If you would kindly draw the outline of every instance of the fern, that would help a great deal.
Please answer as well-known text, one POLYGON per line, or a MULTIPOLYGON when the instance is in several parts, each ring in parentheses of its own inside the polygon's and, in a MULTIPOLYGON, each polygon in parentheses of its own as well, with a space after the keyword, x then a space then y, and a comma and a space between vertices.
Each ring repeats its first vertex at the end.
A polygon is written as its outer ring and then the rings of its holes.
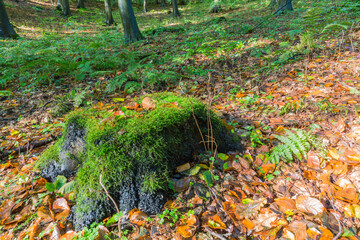
POLYGON ((297 129, 291 129, 295 132, 289 130, 285 130, 287 135, 286 136, 274 135, 274 137, 282 143, 273 148, 273 150, 269 157, 269 162, 277 164, 282 160, 289 161, 293 161, 295 155, 299 159, 306 156, 308 151, 313 147, 316 148, 320 148, 321 144, 314 134, 312 134, 303 130, 297 129))

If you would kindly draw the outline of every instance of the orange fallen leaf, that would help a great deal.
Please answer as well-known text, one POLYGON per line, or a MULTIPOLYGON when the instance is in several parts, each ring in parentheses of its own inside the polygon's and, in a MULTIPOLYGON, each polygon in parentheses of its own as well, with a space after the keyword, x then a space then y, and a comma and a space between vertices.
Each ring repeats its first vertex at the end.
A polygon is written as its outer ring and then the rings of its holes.
POLYGON ((318 155, 318 154, 313 151, 309 151, 307 155, 307 162, 308 166, 312 168, 316 168, 320 167, 321 161, 321 160, 318 155))
POLYGON ((354 188, 348 188, 335 192, 334 198, 347 202, 352 203, 359 203, 358 194, 354 188))
POLYGON ((129 102, 131 103, 127 104, 126 109, 131 110, 135 110, 141 106, 136 102, 129 102))
POLYGON ((182 220, 182 225, 181 225, 176 228, 176 232, 181 234, 184 238, 188 238, 192 237, 195 233, 199 225, 199 221, 197 217, 196 216, 192 214, 186 220, 182 220))
POLYGON ((255 224, 251 221, 247 219, 244 219, 242 222, 245 227, 250 230, 254 228, 255 226, 255 224))
POLYGON ((293 233, 295 235, 295 239, 298 240, 305 240, 307 236, 306 232, 307 226, 306 228, 306 223, 299 221, 295 221, 293 222, 287 226, 287 229, 293 233))
POLYGON ((74 237, 78 237, 77 236, 76 232, 75 232, 71 230, 72 231, 69 231, 65 234, 61 236, 59 240, 68 240, 77 239, 74 237))
POLYGON ((142 102, 142 107, 147 110, 148 110, 152 109, 156 107, 156 100, 152 99, 154 98, 149 97, 145 97, 142 102))
POLYGON ((53 210, 63 210, 70 211, 70 206, 69 208, 68 203, 66 199, 64 198, 60 198, 56 199, 53 203, 53 210))
POLYGON ((44 206, 42 206, 38 209, 37 213, 37 217, 38 216, 44 219, 52 219, 52 215, 48 207, 44 206))
POLYGON ((142 225, 144 225, 148 216, 147 214, 141 211, 137 210, 129 212, 129 218, 130 222, 139 226, 142 225))
POLYGON ((298 210, 314 215, 317 215, 322 213, 325 211, 325 207, 323 205, 318 199, 307 196, 301 195, 303 196, 299 196, 296 200, 296 206, 298 210))
POLYGON ((317 173, 314 171, 312 170, 308 171, 310 170, 305 170, 303 173, 304 178, 311 180, 316 180, 317 178, 317 173))
POLYGON ((296 204, 294 200, 289 198, 283 197, 284 198, 279 198, 274 200, 277 206, 279 207, 280 211, 285 212, 287 211, 296 209, 296 204))
POLYGON ((223 222, 218 214, 217 214, 213 216, 208 220, 208 226, 213 229, 227 229, 227 228, 224 222, 223 222))

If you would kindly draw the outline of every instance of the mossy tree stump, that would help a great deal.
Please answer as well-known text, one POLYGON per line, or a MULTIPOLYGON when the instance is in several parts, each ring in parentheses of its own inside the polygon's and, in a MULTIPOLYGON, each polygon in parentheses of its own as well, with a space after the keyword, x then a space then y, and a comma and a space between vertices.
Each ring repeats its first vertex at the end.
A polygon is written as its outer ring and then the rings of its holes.
MULTIPOLYGON (((204 149, 199 127, 205 137, 208 133, 208 119, 211 119, 213 135, 220 151, 235 150, 236 146, 220 119, 216 115, 209 111, 205 105, 197 100, 167 93, 151 95, 156 105, 153 109, 140 111, 129 110, 115 111, 88 109, 77 110, 68 115, 63 136, 53 146, 49 147, 41 157, 37 166, 41 171, 42 176, 53 181, 60 175, 68 177, 75 177, 76 185, 76 204, 73 219, 76 229, 80 229, 113 214, 115 209, 105 194, 99 182, 100 175, 105 186, 118 205, 120 210, 126 212, 134 208, 138 208, 147 213, 156 213, 161 211, 166 198, 169 175, 175 167, 191 160, 194 153, 204 149)), ((139 99, 140 104, 143 99, 139 99)))

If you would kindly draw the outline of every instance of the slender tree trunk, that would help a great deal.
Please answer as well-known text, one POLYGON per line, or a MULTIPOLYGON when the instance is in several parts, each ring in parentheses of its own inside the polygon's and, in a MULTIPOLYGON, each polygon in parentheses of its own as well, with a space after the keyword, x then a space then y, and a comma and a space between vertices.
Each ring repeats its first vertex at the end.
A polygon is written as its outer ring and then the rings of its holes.
POLYGON ((271 0, 270 4, 267 6, 268 8, 273 9, 276 5, 278 0, 271 0))
POLYGON ((71 14, 70 9, 69 0, 60 0, 62 12, 63 17, 64 16, 70 16, 71 14))
POLYGON ((292 4, 292 0, 278 0, 278 7, 275 13, 276 14, 287 11, 292 11, 293 9, 292 4))
POLYGON ((110 26, 114 23, 113 14, 112 16, 111 0, 104 0, 105 6, 106 23, 109 27, 110 26))
POLYGON ((56 9, 60 11, 61 11, 62 7, 61 4, 61 0, 57 0, 57 4, 56 9))
POLYGON ((143 0, 143 10, 145 14, 147 11, 146 4, 146 0, 143 0))
POLYGON ((185 5, 185 0, 179 0, 178 5, 185 5))
POLYGON ((172 0, 173 13, 173 17, 175 18, 180 17, 181 14, 180 13, 178 9, 178 7, 177 0, 172 0))
POLYGON ((17 38, 18 36, 10 23, 5 7, 3 0, 0 0, 0 38, 17 38))
POLYGON ((78 0, 77 7, 78 8, 85 8, 84 0, 78 0))
POLYGON ((161 7, 166 7, 167 6, 166 1, 167 0, 162 0, 161 5, 161 7))
POLYGON ((143 39, 143 37, 138 27, 138 26, 134 13, 131 3, 131 0, 118 0, 118 1, 122 23, 124 30, 125 43, 131 42, 135 42, 139 40, 143 39))

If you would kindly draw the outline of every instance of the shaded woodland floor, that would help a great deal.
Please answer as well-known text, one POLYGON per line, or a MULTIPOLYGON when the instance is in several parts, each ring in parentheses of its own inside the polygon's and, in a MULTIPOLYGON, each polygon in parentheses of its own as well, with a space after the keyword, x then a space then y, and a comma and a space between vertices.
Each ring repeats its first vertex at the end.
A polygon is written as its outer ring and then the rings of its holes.
MULTIPOLYGON (((169 13, 170 5, 166 8, 150 5, 148 13, 142 13, 141 7, 135 7, 138 23, 146 39, 126 46, 122 43, 122 28, 118 12, 114 5, 114 17, 118 25, 110 27, 104 26, 102 3, 91 3, 85 11, 72 8, 73 14, 70 18, 62 18, 51 3, 30 1, 5 1, 10 20, 16 27, 20 40, 0 41, 0 126, 1 188, 0 239, 61 239, 69 239, 76 235, 70 223, 63 219, 70 213, 69 208, 74 203, 71 194, 53 194, 45 187, 46 181, 38 176, 32 169, 40 154, 62 131, 65 113, 79 107, 94 107, 112 110, 122 105, 128 106, 136 96, 159 91, 170 91, 199 98, 210 105, 226 122, 228 129, 238 135, 246 146, 246 152, 219 153, 214 156, 202 154, 178 171, 179 178, 174 178, 174 200, 167 203, 163 213, 156 216, 147 216, 136 210, 130 212, 128 223, 133 227, 122 234, 129 239, 269 239, 358 239, 360 228, 359 198, 360 180, 360 123, 359 118, 360 102, 359 5, 348 1, 299 1, 294 4, 295 11, 273 16, 266 2, 254 1, 224 2, 223 11, 217 14, 208 14, 210 3, 179 6, 183 17, 174 20, 169 13), (293 129, 301 129, 314 135, 314 142, 288 134, 293 129), (282 155, 276 160, 274 152, 278 145, 284 146, 282 155), (203 174, 209 167, 215 177, 210 182, 203 174)), ((78 234, 78 239, 95 239, 95 235, 110 232, 117 234, 116 220, 107 218, 102 225, 98 224, 78 234)))

